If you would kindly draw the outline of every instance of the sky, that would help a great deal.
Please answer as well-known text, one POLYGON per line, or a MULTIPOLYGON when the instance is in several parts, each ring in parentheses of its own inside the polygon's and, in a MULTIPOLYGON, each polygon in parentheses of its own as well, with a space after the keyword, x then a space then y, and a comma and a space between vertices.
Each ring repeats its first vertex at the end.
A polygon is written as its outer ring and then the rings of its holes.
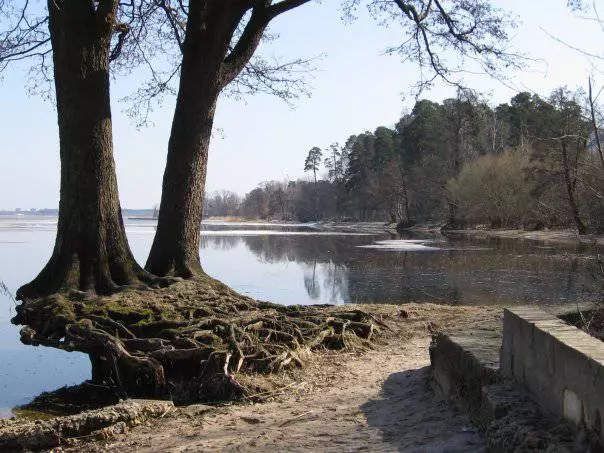
MULTIPOLYGON (((217 130, 211 142, 206 191, 231 190, 243 195, 263 181, 305 178, 304 160, 309 149, 315 146, 326 148, 333 142, 343 143, 350 135, 373 130, 380 125, 393 126, 403 113, 410 111, 414 103, 413 86, 418 81, 418 68, 412 63, 404 63, 400 56, 385 55, 385 49, 401 42, 402 33, 397 26, 381 27, 362 9, 356 22, 348 23, 341 21, 340 0, 324 0, 308 4, 278 18, 270 30, 280 38, 259 52, 287 58, 322 56, 313 64, 316 68, 309 80, 313 95, 296 100, 293 107, 271 96, 258 95, 241 100, 222 98, 218 105, 215 124, 217 130)), ((604 33, 596 23, 572 13, 566 6, 566 0, 495 0, 494 4, 510 12, 520 24, 511 32, 513 48, 534 58, 528 67, 518 72, 506 74, 511 83, 504 85, 485 76, 465 76, 464 83, 483 94, 492 106, 508 101, 516 92, 526 90, 545 96, 555 88, 565 85, 572 89, 586 85, 588 76, 593 67, 593 60, 552 39, 548 33, 570 44, 598 54, 604 33)), ((56 112, 51 102, 29 93, 26 88, 27 68, 22 65, 12 67, 4 73, 0 85, 0 209, 54 208, 58 206, 59 190, 59 162, 56 112)), ((151 126, 140 128, 125 114, 126 104, 119 101, 143 80, 137 72, 111 81, 115 155, 122 208, 150 208, 159 202, 174 101, 169 97, 153 113, 151 126)), ((421 97, 438 101, 455 96, 454 88, 439 84, 421 97)), ((604 84, 604 75, 596 75, 596 86, 604 84)), ((595 0, 597 5, 604 11, 604 0, 595 0)))

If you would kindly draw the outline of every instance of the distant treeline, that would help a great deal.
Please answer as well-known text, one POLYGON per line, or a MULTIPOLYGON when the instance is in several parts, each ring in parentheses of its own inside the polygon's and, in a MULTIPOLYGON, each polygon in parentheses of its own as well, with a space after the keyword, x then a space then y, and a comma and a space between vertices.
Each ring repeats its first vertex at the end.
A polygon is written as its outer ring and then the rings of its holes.
POLYGON ((0 209, 0 215, 14 216, 15 215, 25 215, 54 216, 58 215, 58 209, 37 209, 33 208, 31 209, 25 210, 19 208, 12 210, 6 210, 0 209))
MULTIPOLYGON (((14 215, 37 216, 58 216, 59 210, 55 208, 51 208, 37 209, 34 208, 26 210, 18 208, 14 210, 0 210, 0 215, 14 216, 14 215)), ((152 217, 156 216, 157 209, 155 208, 153 209, 122 209, 122 214, 124 217, 135 216, 148 217, 152 217)))
POLYGON ((455 227, 485 224, 491 227, 519 227, 530 228, 575 226, 580 232, 604 230, 604 158, 601 153, 598 112, 589 108, 584 95, 562 88, 554 91, 548 99, 526 93, 517 94, 509 102, 493 108, 475 96, 466 94, 438 103, 426 100, 418 101, 411 112, 403 116, 393 128, 385 127, 349 137, 343 145, 335 143, 325 149, 310 149, 304 168, 315 175, 312 181, 263 182, 242 199, 234 193, 226 191, 211 194, 206 198, 206 216, 235 216, 304 221, 331 219, 338 220, 383 220, 405 225, 428 222, 440 223, 455 227))

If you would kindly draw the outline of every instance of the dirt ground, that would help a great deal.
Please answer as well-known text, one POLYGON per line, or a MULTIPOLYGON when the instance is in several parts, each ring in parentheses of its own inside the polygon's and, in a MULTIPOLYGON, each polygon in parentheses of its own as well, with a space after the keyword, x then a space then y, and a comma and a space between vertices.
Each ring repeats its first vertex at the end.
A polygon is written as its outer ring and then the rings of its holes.
POLYGON ((281 393, 265 402, 216 407, 196 406, 177 410, 108 441, 82 444, 64 451, 91 452, 151 452, 252 451, 257 452, 296 451, 346 452, 353 451, 387 452, 485 452, 484 438, 470 423, 466 415, 458 412, 432 392, 430 385, 429 354, 430 330, 452 326, 498 324, 501 315, 498 309, 450 307, 431 305, 406 305, 397 307, 385 306, 381 309, 393 330, 373 350, 352 353, 330 352, 316 355, 304 369, 292 375, 281 393))

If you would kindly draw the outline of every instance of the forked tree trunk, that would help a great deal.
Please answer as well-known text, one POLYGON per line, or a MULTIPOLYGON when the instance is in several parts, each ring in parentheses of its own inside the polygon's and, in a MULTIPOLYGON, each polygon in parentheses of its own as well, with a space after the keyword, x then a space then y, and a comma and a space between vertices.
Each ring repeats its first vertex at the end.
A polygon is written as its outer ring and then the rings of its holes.
POLYGON ((190 2, 185 35, 179 88, 168 148, 167 162, 163 180, 162 196, 156 234, 145 269, 159 276, 170 275, 187 278, 203 276, 199 255, 200 233, 209 147, 217 99, 220 93, 243 69, 254 53, 269 22, 278 15, 309 2, 309 0, 291 0, 278 2, 239 0, 201 0, 190 2), (248 11, 252 11, 239 36, 235 36, 237 28, 248 11))
POLYGON ((17 294, 20 299, 33 298, 71 289, 109 293, 124 285, 149 278, 149 274, 137 265, 128 246, 121 214, 112 148, 112 129, 109 90, 109 51, 118 0, 104 0, 95 9, 93 2, 78 0, 48 0, 50 36, 52 44, 60 145, 61 175, 59 215, 55 246, 50 260, 34 280, 20 288, 17 294))
POLYGON ((215 2, 191 2, 184 45, 179 89, 168 148, 168 157, 163 179, 162 195, 156 233, 145 269, 156 275, 170 275, 188 278, 203 275, 199 257, 200 235, 208 154, 217 99, 223 86, 220 76, 222 64, 233 32, 246 10, 236 1, 230 7, 215 2))

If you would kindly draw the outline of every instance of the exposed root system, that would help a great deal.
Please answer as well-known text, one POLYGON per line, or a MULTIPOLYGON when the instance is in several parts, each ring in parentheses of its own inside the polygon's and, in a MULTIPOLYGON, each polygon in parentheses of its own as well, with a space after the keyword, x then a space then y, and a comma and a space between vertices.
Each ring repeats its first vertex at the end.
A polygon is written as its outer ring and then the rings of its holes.
POLYGON ((257 373, 271 373, 292 367, 302 366, 308 353, 319 348, 337 349, 362 347, 368 345, 378 330, 387 327, 373 316, 360 310, 326 306, 283 306, 254 300, 240 295, 221 283, 208 277, 195 281, 179 282, 167 288, 150 291, 134 290, 102 298, 79 292, 26 301, 18 307, 14 323, 24 325, 20 337, 25 344, 49 346, 70 351, 79 351, 89 354, 92 362, 92 383, 113 388, 121 396, 170 398, 178 403, 233 400, 261 392, 252 376, 257 373))

